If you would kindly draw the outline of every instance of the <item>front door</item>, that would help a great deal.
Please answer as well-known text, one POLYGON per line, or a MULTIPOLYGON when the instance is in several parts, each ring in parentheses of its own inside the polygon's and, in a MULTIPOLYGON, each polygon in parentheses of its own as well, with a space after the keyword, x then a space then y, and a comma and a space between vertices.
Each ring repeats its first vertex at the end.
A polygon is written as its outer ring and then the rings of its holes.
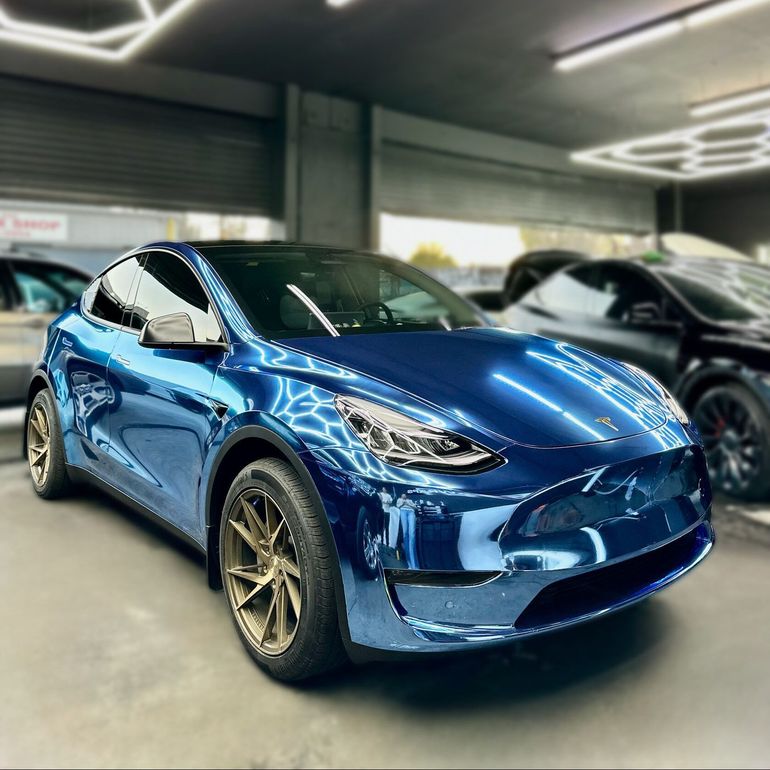
POLYGON ((121 490, 199 541, 202 535, 197 503, 201 473, 210 439, 219 421, 209 398, 216 371, 224 356, 223 350, 208 351, 184 349, 166 350, 144 348, 139 343, 139 334, 145 323, 159 316, 185 311, 192 319, 196 342, 222 340, 220 326, 206 293, 192 269, 180 256, 167 252, 151 252, 141 272, 130 321, 121 332, 108 365, 109 383, 119 395, 110 414, 110 453, 118 471, 115 483, 121 490))

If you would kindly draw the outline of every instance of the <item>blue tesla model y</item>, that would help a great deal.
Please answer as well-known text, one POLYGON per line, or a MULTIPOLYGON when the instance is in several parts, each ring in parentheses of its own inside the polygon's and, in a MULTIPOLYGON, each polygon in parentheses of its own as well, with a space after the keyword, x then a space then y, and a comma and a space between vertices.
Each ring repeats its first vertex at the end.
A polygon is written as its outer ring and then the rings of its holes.
POLYGON ((168 243, 151 244, 123 256, 93 281, 80 299, 51 325, 29 389, 25 441, 34 489, 45 499, 63 495, 74 482, 90 482, 169 527, 206 554, 210 586, 224 589, 238 635, 253 659, 279 679, 297 680, 328 670, 347 658, 480 648, 581 622, 639 601, 691 570, 712 549, 711 494, 701 440, 685 412, 658 382, 637 368, 556 341, 491 326, 476 308, 424 274, 396 260, 372 254, 284 243, 168 243))

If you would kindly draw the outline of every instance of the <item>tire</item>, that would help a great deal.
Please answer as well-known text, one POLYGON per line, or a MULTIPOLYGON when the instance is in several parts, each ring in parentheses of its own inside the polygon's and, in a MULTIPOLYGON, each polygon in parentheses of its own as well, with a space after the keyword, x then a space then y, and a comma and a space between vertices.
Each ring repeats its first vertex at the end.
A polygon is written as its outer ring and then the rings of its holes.
POLYGON ((63 497, 70 493, 72 486, 67 473, 63 442, 56 407, 50 391, 46 388, 36 394, 29 408, 25 427, 27 448, 27 456, 33 488, 38 495, 45 499, 54 499, 63 497), (41 425, 47 428, 47 449, 40 449, 46 442, 41 425))
POLYGON ((296 472, 284 460, 265 458, 246 466, 233 481, 225 502, 220 528, 220 565, 224 589, 239 638, 257 664, 278 680, 297 681, 317 676, 340 666, 347 660, 339 628, 333 570, 336 551, 328 538, 321 515, 296 472))
POLYGON ((693 411, 693 419, 700 431, 704 442, 713 487, 718 491, 746 501, 765 501, 770 499, 770 443, 767 427, 770 416, 766 407, 749 389, 737 383, 727 383, 708 389, 698 400, 693 411))

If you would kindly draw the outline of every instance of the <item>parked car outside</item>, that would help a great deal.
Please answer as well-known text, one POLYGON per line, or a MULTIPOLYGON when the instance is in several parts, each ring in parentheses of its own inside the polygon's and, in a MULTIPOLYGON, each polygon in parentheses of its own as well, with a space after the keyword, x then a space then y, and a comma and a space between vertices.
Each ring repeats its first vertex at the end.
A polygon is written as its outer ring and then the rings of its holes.
POLYGON ((33 366, 42 347, 46 328, 53 319, 77 300, 91 277, 79 270, 44 259, 15 253, 0 254, 0 405, 23 403, 33 366))
POLYGON ((702 444, 687 414, 653 378, 641 371, 572 346, 492 326, 467 300, 403 262, 371 254, 294 244, 152 243, 122 257, 89 285, 81 300, 54 320, 28 392, 25 447, 34 490, 44 499, 64 495, 75 480, 93 484, 169 527, 206 555, 210 586, 223 588, 238 636, 255 661, 279 679, 297 680, 328 671, 349 656, 358 660, 398 653, 422 654, 487 647, 592 619, 639 601, 685 574, 708 554, 712 546, 711 495, 702 444))
POLYGON ((747 500, 767 500, 770 494, 770 268, 733 259, 672 257, 653 253, 634 260, 606 260, 571 266, 551 276, 504 312, 506 324, 514 328, 562 340, 610 357, 635 364, 657 377, 691 413, 703 436, 715 488, 747 500))

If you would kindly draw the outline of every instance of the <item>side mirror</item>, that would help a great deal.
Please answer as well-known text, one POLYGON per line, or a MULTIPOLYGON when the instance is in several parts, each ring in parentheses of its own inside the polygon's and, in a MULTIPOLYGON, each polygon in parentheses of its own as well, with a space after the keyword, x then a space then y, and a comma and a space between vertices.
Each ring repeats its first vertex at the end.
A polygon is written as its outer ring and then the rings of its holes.
POLYGON ((205 349, 214 347, 221 348, 225 347, 225 343, 219 342, 206 342, 196 341, 192 321, 189 315, 184 311, 156 317, 150 320, 143 326, 139 338, 139 345, 148 348, 164 349, 185 348, 205 349))

